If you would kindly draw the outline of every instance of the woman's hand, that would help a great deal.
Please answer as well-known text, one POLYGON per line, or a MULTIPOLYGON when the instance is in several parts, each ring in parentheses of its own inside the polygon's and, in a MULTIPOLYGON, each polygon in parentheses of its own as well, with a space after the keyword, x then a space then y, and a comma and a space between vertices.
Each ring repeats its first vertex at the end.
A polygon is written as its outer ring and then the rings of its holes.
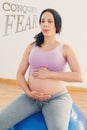
POLYGON ((42 101, 49 99, 51 96, 52 95, 42 93, 37 91, 30 91, 29 96, 30 97, 37 100, 42 101))
POLYGON ((47 68, 41 67, 41 68, 36 70, 32 72, 32 76, 35 78, 40 79, 45 79, 50 77, 50 72, 47 68))

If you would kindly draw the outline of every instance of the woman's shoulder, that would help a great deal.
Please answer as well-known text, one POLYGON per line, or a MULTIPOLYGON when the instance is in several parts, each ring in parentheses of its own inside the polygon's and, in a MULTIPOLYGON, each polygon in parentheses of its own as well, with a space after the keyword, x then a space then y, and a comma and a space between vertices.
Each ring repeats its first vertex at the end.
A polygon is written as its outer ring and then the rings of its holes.
POLYGON ((30 51, 31 51, 31 49, 35 46, 35 42, 31 42, 33 43, 29 43, 26 49, 30 51))
POLYGON ((26 54, 28 55, 31 51, 34 46, 35 46, 35 42, 31 42, 33 43, 29 43, 26 48, 25 51, 26 54))
POLYGON ((63 53, 66 58, 67 54, 70 54, 73 50, 71 46, 72 45, 70 45, 66 43, 64 43, 63 46, 63 53))
POLYGON ((28 44, 28 48, 33 49, 31 48, 35 46, 35 42, 30 43, 28 44))
POLYGON ((67 51, 70 50, 72 50, 72 48, 70 44, 64 43, 63 44, 63 49, 67 51))

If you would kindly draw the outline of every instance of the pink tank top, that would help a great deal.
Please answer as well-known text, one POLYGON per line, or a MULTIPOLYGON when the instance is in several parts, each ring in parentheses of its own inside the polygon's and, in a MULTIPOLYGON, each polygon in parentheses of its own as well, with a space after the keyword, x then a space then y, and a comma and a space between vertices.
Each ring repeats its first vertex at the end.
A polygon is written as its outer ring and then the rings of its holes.
POLYGON ((41 50, 40 47, 36 46, 33 47, 29 56, 29 65, 30 63, 29 69, 29 73, 30 73, 35 70, 40 68, 41 67, 46 67, 48 70, 53 71, 59 72, 63 72, 65 71, 66 63, 67 62, 62 53, 63 44, 60 43, 57 47, 51 50, 45 51, 41 50))

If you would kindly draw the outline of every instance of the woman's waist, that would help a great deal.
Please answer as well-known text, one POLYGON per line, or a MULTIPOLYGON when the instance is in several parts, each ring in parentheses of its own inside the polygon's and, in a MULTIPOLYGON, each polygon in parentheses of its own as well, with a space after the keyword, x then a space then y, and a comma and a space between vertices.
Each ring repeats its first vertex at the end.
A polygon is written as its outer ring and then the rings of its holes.
POLYGON ((54 79, 36 79, 32 77, 34 76, 30 75, 29 78, 28 82, 29 80, 29 84, 33 85, 37 86, 35 85, 42 86, 50 86, 48 85, 53 86, 57 86, 55 85, 60 86, 65 86, 67 84, 63 81, 54 79))
POLYGON ((32 77, 30 77, 29 80, 29 86, 31 90, 38 91, 45 93, 49 93, 53 95, 54 94, 59 92, 65 88, 66 87, 66 83, 61 81, 54 80, 48 79, 44 80, 40 79, 35 79, 32 77))

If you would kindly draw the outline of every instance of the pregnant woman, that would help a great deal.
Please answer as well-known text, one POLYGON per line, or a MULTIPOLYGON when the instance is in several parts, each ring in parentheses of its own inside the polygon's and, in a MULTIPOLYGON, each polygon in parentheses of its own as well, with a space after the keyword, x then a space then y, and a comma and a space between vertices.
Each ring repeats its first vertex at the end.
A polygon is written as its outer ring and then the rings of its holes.
POLYGON ((0 111, 0 130, 7 130, 12 126, 29 116, 40 111, 42 111, 48 130, 68 130, 68 125, 70 117, 70 113, 72 106, 72 99, 67 89, 67 82, 82 82, 82 76, 80 67, 74 52, 70 46, 66 44, 61 43, 58 39, 57 36, 61 31, 62 22, 61 17, 57 11, 53 9, 47 9, 43 10, 40 16, 39 23, 41 28, 41 32, 35 36, 35 40, 33 43, 29 44, 25 51, 21 62, 17 73, 17 79, 19 84, 24 91, 25 92, 18 97, 12 102, 8 104, 5 108, 0 111), (66 66, 67 62, 71 70, 70 72, 66 72, 66 66), (29 69, 28 80, 26 80, 25 75, 25 74, 28 68, 29 69))

